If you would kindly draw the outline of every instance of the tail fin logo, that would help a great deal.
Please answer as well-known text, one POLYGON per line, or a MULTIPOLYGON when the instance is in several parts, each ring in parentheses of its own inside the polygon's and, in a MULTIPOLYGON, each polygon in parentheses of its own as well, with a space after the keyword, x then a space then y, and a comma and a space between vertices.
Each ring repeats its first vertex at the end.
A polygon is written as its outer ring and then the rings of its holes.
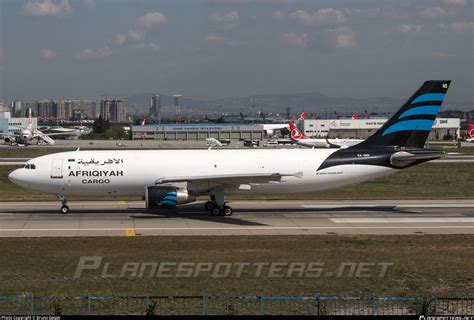
MULTIPOLYGON (((398 120, 404 118, 408 118, 398 122, 396 122, 384 130, 382 136, 402 131, 431 131, 435 118, 440 111, 442 103, 446 93, 437 92, 431 93, 426 93, 415 96, 404 111, 398 116, 398 120)), ((448 83, 441 84, 442 89, 448 89, 448 83)))
POLYGON ((307 112, 303 111, 305 112, 302 112, 298 120, 306 120, 307 116, 307 112))
POLYGON ((468 134, 470 138, 474 138, 474 124, 468 124, 468 134))
POLYGON ((301 132, 294 124, 293 122, 289 122, 291 138, 295 140, 297 140, 306 139, 306 138, 301 132))
POLYGON ((394 146, 410 148, 424 148, 431 129, 437 116, 441 109, 442 104, 451 82, 450 80, 428 80, 409 98, 393 116, 386 121, 384 125, 371 136, 363 142, 357 145, 357 148, 379 146, 394 146))

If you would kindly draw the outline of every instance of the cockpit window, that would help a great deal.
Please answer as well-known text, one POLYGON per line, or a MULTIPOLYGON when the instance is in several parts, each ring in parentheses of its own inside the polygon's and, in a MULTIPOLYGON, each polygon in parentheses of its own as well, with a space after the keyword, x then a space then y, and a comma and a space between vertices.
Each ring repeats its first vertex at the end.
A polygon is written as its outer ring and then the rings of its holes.
POLYGON ((27 164, 22 168, 29 169, 36 169, 36 166, 33 164, 27 164))
POLYGON ((31 164, 30 167, 30 169, 36 169, 36 168, 35 164, 31 164))

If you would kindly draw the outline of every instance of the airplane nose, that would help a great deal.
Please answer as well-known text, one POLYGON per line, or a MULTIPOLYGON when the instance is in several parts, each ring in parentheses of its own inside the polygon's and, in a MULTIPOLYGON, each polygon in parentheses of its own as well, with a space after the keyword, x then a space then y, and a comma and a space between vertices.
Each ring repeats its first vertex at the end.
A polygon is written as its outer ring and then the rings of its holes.
POLYGON ((8 175, 8 179, 15 184, 19 186, 26 187, 28 187, 28 184, 25 178, 26 178, 24 174, 21 169, 17 169, 13 171, 8 175))
POLYGON ((12 182, 16 184, 18 181, 19 169, 17 169, 13 171, 8 175, 8 179, 12 182))

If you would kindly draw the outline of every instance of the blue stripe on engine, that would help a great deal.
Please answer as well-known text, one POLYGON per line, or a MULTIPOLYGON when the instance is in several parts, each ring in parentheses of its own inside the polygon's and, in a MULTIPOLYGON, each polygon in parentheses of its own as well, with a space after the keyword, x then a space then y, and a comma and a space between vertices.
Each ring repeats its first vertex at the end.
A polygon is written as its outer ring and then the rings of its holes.
POLYGON ((443 93, 430 93, 428 94, 424 94, 419 96, 412 101, 411 104, 414 104, 419 102, 430 101, 443 101, 445 94, 443 93))
POLYGON ((399 117, 399 119, 402 118, 409 116, 416 115, 436 115, 438 114, 440 110, 440 106, 430 105, 426 106, 415 107, 410 109, 409 109, 402 113, 399 117))
POLYGON ((168 200, 175 201, 175 203, 177 199, 176 196, 166 196, 162 199, 164 200, 168 200))
POLYGON ((170 192, 165 193, 168 195, 174 195, 178 194, 174 191, 170 192))
POLYGON ((382 136, 384 136, 391 133, 402 131, 421 130, 425 130, 429 131, 431 130, 434 123, 434 120, 421 120, 415 119, 417 120, 409 120, 403 121, 396 123, 389 127, 383 132, 382 136))
POLYGON ((167 205, 176 206, 176 202, 166 201, 162 201, 161 200, 160 205, 167 205))

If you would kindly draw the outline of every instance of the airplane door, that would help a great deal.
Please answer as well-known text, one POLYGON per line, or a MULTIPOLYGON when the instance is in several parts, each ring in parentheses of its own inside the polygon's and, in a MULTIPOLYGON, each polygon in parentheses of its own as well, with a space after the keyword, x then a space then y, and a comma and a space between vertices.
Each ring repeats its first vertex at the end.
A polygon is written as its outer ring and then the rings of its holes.
POLYGON ((59 159, 59 158, 57 159, 53 159, 51 171, 51 178, 63 178, 62 171, 63 163, 63 159, 59 159))

